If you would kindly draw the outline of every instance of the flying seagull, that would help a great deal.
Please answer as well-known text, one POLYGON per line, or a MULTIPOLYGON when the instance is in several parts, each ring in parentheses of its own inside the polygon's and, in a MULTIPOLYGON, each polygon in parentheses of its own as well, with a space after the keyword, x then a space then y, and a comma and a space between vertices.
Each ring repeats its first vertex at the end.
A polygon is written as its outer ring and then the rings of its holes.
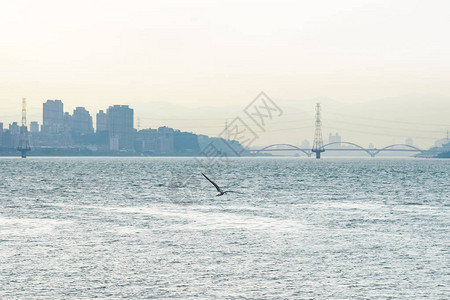
POLYGON ((243 193, 235 191, 227 190, 229 191, 224 191, 214 182, 210 179, 203 173, 201 173, 210 183, 214 185, 214 186, 217 190, 220 193, 215 196, 221 196, 227 193, 234 193, 243 194, 243 193))

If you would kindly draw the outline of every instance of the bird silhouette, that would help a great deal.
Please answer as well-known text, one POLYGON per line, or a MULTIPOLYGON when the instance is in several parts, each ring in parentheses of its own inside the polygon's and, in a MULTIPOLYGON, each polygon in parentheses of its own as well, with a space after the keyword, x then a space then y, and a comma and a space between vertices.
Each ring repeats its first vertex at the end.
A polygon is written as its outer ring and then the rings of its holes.
POLYGON ((219 193, 215 196, 221 196, 227 193, 234 193, 243 194, 243 193, 235 191, 229 190, 225 190, 227 191, 222 190, 215 182, 210 179, 203 173, 200 173, 216 188, 219 193))

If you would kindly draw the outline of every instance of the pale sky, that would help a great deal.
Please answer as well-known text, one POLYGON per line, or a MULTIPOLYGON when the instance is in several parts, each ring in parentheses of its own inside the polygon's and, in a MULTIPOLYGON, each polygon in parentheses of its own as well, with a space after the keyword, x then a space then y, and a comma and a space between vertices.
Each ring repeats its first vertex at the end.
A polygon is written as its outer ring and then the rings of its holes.
POLYGON ((13 111, 17 111, 22 97, 26 97, 30 107, 41 108, 45 99, 62 99, 68 112, 76 106, 84 106, 93 113, 112 104, 128 104, 161 101, 189 107, 204 106, 247 105, 261 90, 279 99, 304 99, 312 97, 328 97, 345 103, 362 102, 374 99, 418 93, 437 93, 450 96, 450 1, 334 1, 215 1, 119 1, 105 0, 49 1, 1 0, 0 5, 0 115, 13 111))

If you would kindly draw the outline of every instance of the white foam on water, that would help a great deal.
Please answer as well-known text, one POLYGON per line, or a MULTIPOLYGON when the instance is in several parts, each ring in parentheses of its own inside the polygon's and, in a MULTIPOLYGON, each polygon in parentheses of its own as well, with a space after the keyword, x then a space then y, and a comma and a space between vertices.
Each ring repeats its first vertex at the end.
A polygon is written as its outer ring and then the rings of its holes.
POLYGON ((34 235, 47 234, 51 233, 58 226, 65 225, 73 223, 72 221, 64 220, 49 219, 37 218, 9 218, 0 216, 0 236, 23 235, 34 235))
MULTIPOLYGON (((216 229, 228 229, 233 228, 251 230, 275 230, 281 232, 297 232, 304 229, 306 226, 298 221, 290 219, 280 219, 272 217, 260 216, 245 214, 241 214, 239 212, 219 212, 220 206, 214 206, 214 209, 208 208, 208 206, 186 207, 181 208, 173 206, 147 206, 118 207, 108 206, 104 207, 96 206, 74 206, 79 208, 100 210, 112 212, 132 214, 140 214, 165 219, 177 219, 189 222, 182 227, 186 228, 202 230, 207 229, 211 230, 216 229)), ((175 224, 170 226, 180 226, 175 224)), ((241 208, 236 206, 234 209, 241 208)), ((244 211, 248 211, 246 207, 244 211)))

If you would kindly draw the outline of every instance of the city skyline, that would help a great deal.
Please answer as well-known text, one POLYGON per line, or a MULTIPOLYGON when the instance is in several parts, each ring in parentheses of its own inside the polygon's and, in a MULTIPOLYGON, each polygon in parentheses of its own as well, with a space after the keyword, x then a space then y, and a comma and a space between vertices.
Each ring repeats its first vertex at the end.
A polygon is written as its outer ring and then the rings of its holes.
MULTIPOLYGON (((271 124, 268 131, 261 135, 255 145, 263 146, 269 144, 286 142, 298 145, 305 139, 312 140, 313 130, 313 109, 316 102, 322 102, 325 116, 324 123, 324 137, 333 132, 339 132, 345 141, 352 141, 367 146, 371 145, 380 146, 397 143, 402 143, 409 139, 413 140, 415 145, 425 148, 433 146, 437 140, 445 137, 447 131, 450 127, 446 112, 450 110, 450 97, 435 95, 408 95, 400 98, 382 99, 362 104, 345 104, 326 98, 306 99, 302 101, 295 101, 275 99, 282 107, 290 112, 280 120, 271 124), (427 99, 426 111, 422 102, 427 99), (404 110, 403 106, 408 106, 408 110, 404 110), (382 112, 383 117, 377 117, 382 112)), ((245 104, 241 106, 225 106, 221 108, 201 107, 192 109, 162 102, 152 102, 134 105, 122 101, 135 108, 134 128, 139 129, 167 126, 185 131, 212 136, 217 136, 223 130, 226 120, 230 121, 241 112, 245 104)), ((42 123, 42 107, 36 108, 36 101, 27 101, 32 103, 32 110, 28 109, 28 120, 42 123)), ((15 117, 0 114, 0 122, 7 124, 20 120, 20 111, 17 107, 15 117)), ((98 111, 90 109, 96 105, 91 105, 86 108, 91 114, 95 128, 98 111)), ((64 100, 65 112, 75 110, 78 105, 73 108, 67 107, 64 100)), ((107 107, 102 106, 100 110, 106 111, 107 107)))
POLYGON ((165 126, 160 126, 155 129, 150 128, 142 129, 134 129, 134 110, 127 105, 111 105, 105 110, 100 110, 97 114, 95 130, 93 119, 89 111, 84 107, 77 106, 71 114, 65 111, 63 102, 59 99, 50 99, 42 103, 42 125, 35 121, 27 122, 26 99, 22 98, 22 118, 21 123, 13 122, 4 127, 0 121, 0 156, 7 156, 14 155, 15 151, 20 150, 24 159, 27 151, 33 150, 31 155, 55 156, 80 155, 90 156, 117 155, 144 156, 188 156, 199 155, 206 149, 211 149, 225 155, 236 156, 237 151, 243 152, 242 146, 236 141, 226 141, 219 138, 183 131, 165 126))

